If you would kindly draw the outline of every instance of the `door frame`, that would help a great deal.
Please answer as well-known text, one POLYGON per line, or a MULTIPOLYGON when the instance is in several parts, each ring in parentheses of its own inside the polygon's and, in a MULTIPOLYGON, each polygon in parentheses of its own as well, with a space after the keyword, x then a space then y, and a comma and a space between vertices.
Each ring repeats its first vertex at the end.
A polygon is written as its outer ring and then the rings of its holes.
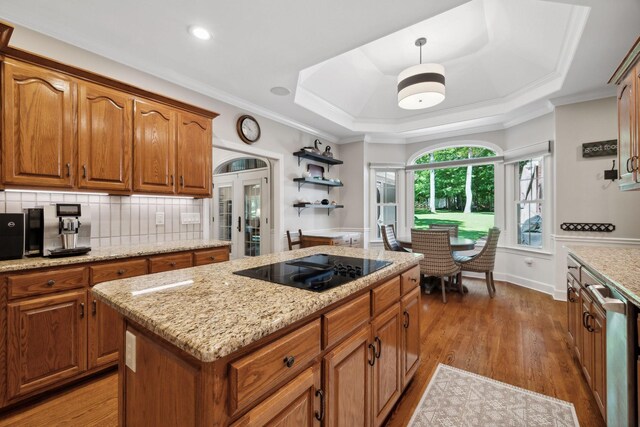
MULTIPOLYGON (((279 238, 284 235, 284 207, 282 203, 284 191, 284 154, 263 149, 248 145, 242 145, 237 143, 214 137, 213 146, 214 150, 217 148, 237 153, 239 158, 247 156, 261 158, 266 161, 270 165, 271 201, 271 212, 270 216, 271 220, 270 252, 274 253, 283 251, 283 238, 279 238)), ((204 215, 210 219, 205 222, 204 236, 212 236, 211 221, 212 216, 211 207, 211 203, 204 203, 204 215)), ((214 164, 216 158, 214 151, 214 164)))

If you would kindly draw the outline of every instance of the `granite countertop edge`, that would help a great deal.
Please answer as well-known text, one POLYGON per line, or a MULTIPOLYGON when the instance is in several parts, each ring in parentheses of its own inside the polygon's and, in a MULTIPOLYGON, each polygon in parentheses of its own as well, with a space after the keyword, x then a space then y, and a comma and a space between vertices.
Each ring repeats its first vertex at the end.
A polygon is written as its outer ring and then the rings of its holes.
MULTIPOLYGON (((250 328, 242 324, 243 319, 231 322, 233 328, 243 329, 238 335, 225 336, 227 331, 220 331, 223 337, 215 343, 205 339, 200 341, 189 334, 200 329, 200 325, 194 324, 188 325, 188 331, 165 318, 159 319, 133 307, 130 299, 124 304, 106 290, 118 282, 126 282, 135 286, 136 279, 148 279, 153 276, 170 275, 178 272, 161 273, 99 284, 93 288, 93 293, 98 299, 111 307, 130 320, 201 361, 207 363, 223 358, 281 329, 291 325, 382 280, 392 277, 418 264, 423 255, 408 254, 412 256, 403 261, 395 261, 390 265, 369 275, 326 292, 317 293, 264 282, 260 280, 238 276, 234 278, 243 281, 249 286, 261 289, 266 285, 276 287, 284 294, 304 295, 305 301, 296 309, 277 321, 265 321, 258 327, 250 328)), ((185 274, 199 271, 203 274, 234 262, 234 261, 180 270, 185 274)), ((264 311, 272 310, 267 301, 264 307, 254 306, 251 310, 258 316, 264 311)), ((311 254, 313 248, 286 252, 299 254, 288 259, 311 254)), ((256 257, 252 266, 264 265, 270 262, 259 262, 261 257, 256 257)), ((229 276, 222 273, 215 276, 217 281, 229 276)), ((324 252, 331 252, 333 247, 322 247, 324 252)))
POLYGON ((47 257, 21 258, 21 259, 0 261, 0 274, 43 268, 81 264, 120 259, 185 251, 229 246, 230 242, 212 239, 201 239, 199 240, 186 240, 163 242, 126 245, 98 248, 85 255, 53 258, 47 257))
MULTIPOLYGON (((640 286, 638 291, 629 290, 629 284, 625 284, 623 279, 616 277, 620 274, 620 270, 616 270, 613 274, 604 272, 602 268, 595 266, 593 261, 588 254, 588 251, 594 252, 601 251, 615 252, 621 250, 623 251, 636 252, 636 255, 640 256, 640 248, 620 248, 601 246, 592 246, 566 245, 569 254, 583 265, 594 275, 600 280, 612 286, 622 294, 626 298, 635 305, 640 307, 640 286)), ((628 267, 629 271, 635 269, 636 277, 640 277, 640 265, 628 267)))

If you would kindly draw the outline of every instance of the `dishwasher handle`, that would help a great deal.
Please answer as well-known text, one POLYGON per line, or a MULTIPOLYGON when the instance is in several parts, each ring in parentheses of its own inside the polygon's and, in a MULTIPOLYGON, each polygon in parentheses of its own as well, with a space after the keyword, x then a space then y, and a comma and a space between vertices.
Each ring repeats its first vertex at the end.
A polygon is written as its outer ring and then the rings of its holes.
POLYGON ((609 290, 605 285, 596 284, 588 287, 588 288, 595 299, 603 308, 604 310, 618 313, 626 315, 626 310, 627 308, 625 302, 619 299, 606 296, 605 295, 609 294, 609 290))

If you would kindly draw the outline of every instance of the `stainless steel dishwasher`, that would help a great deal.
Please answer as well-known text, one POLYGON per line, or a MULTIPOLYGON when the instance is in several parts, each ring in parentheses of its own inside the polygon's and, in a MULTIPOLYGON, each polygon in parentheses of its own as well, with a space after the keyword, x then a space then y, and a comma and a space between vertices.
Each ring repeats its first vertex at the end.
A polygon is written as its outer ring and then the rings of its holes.
POLYGON ((607 391, 606 395, 607 421, 607 427, 627 427, 637 425, 636 384, 636 342, 635 320, 637 315, 637 308, 615 289, 599 280, 587 270, 583 268, 582 283, 597 302, 606 312, 606 377, 607 391))

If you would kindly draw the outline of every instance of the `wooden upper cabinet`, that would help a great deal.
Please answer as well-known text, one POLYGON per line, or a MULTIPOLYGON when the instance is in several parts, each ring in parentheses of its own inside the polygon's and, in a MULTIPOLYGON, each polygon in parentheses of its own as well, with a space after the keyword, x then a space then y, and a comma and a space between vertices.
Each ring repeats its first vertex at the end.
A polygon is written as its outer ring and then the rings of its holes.
POLYGON ((142 192, 171 194, 175 194, 175 159, 176 137, 176 111, 164 105, 150 101, 136 100, 134 116, 134 190, 142 192))
POLYGON ((636 174, 633 170, 633 159, 637 154, 635 146, 636 143, 635 126, 636 119, 635 114, 636 89, 634 73, 630 73, 621 83, 618 89, 618 142, 619 170, 620 180, 619 185, 623 188, 634 182, 636 174))
POLYGON ((178 178, 177 193, 198 196, 210 196, 212 192, 212 120, 194 114, 181 111, 178 116, 177 174, 178 178))
POLYGON ((81 82, 79 86, 78 107, 78 124, 79 128, 78 145, 78 188, 112 191, 121 191, 126 192, 131 190, 132 163, 131 159, 133 132, 133 96, 128 94, 90 83, 81 82))
POLYGON ((75 103, 76 83, 68 76, 39 67, 6 58, 3 64, 3 86, 2 107, 3 111, 2 162, 3 182, 7 184, 26 186, 53 187, 72 188, 74 183, 75 103))

